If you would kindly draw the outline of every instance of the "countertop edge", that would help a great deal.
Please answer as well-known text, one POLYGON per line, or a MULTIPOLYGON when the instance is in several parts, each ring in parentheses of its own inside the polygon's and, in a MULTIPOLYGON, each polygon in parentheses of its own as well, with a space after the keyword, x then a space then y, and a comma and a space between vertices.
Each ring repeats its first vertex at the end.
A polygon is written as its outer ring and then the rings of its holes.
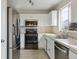
POLYGON ((72 47, 68 44, 63 43, 65 42, 61 42, 57 40, 55 39, 57 38, 51 37, 49 36, 44 34, 44 36, 48 37, 55 41, 61 44, 62 44, 68 48, 69 48, 69 50, 76 54, 77 54, 77 48, 72 47), (54 39, 52 39, 52 38, 53 38, 54 39))

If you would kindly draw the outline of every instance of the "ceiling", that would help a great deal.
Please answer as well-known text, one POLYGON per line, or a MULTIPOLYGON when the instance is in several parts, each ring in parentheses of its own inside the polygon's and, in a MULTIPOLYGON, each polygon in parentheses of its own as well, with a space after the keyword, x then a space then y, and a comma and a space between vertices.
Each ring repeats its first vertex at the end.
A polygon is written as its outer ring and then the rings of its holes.
POLYGON ((8 0, 8 4, 9 4, 14 8, 19 11, 26 11, 24 10, 30 11, 28 10, 33 11, 31 10, 35 11, 34 10, 40 11, 38 10, 44 10, 42 11, 47 10, 48 10, 52 8, 57 4, 61 2, 61 0, 32 0, 34 3, 33 7, 31 4, 30 5, 28 1, 30 0, 8 0))

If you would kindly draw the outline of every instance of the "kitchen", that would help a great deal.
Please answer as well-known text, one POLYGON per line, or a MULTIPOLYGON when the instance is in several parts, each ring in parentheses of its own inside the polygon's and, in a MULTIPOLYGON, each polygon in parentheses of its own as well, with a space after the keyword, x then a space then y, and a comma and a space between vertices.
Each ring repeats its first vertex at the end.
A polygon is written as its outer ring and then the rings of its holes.
POLYGON ((13 1, 15 0, 7 0, 7 4, 8 8, 7 7, 8 13, 7 11, 8 15, 7 13, 8 21, 8 40, 9 38, 8 45, 8 58, 11 59, 77 59, 77 4, 76 6, 77 2, 76 0, 49 0, 51 1, 47 0, 19 0, 13 1))

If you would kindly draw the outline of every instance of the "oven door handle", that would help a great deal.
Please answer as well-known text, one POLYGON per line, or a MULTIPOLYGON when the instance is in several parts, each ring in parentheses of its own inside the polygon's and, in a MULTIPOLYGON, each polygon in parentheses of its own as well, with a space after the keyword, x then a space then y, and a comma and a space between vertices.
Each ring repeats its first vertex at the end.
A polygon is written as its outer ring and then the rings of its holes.
POLYGON ((55 44, 55 47, 59 50, 64 53, 67 53, 67 51, 59 47, 55 44))

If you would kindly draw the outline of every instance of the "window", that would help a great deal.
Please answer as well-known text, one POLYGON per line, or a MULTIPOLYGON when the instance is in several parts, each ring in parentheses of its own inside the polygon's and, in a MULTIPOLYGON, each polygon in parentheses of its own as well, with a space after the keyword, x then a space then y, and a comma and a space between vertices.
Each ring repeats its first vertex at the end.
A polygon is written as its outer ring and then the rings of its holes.
POLYGON ((64 7, 59 10, 59 31, 68 30, 70 22, 71 22, 71 3, 68 3, 68 4, 64 6, 64 7))

